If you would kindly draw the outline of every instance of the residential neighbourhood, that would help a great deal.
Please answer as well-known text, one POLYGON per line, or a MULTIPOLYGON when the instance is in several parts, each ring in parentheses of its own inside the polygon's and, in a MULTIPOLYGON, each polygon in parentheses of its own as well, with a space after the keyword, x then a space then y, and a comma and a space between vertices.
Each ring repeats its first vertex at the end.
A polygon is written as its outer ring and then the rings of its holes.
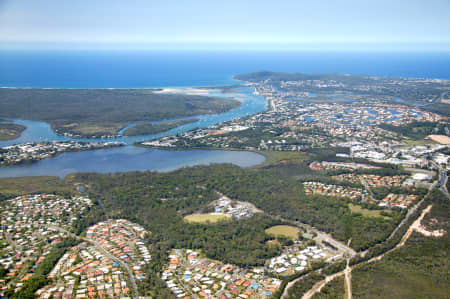
POLYGON ((131 295, 130 284, 127 280, 127 276, 125 270, 118 264, 106 256, 94 246, 86 242, 83 242, 73 248, 60 259, 49 275, 50 278, 54 278, 55 283, 47 286, 37 291, 37 295, 41 298, 113 298, 128 297, 131 295))
POLYGON ((305 270, 310 266, 312 261, 325 260, 323 261, 330 262, 342 258, 342 254, 338 253, 334 250, 330 248, 326 247, 312 246, 301 246, 295 245, 285 249, 282 255, 273 258, 269 260, 268 267, 268 271, 275 273, 279 275, 290 275, 296 272, 300 272, 305 270))
MULTIPOLYGON (((333 85, 314 82, 293 81, 285 82, 281 81, 280 85, 270 82, 250 83, 256 93, 265 97, 268 102, 268 110, 250 116, 202 129, 196 129, 173 136, 168 136, 154 140, 142 142, 143 146, 162 148, 215 148, 252 150, 259 151, 265 150, 276 151, 304 151, 312 148, 331 147, 347 148, 348 152, 337 153, 336 158, 364 159, 377 163, 386 163, 408 167, 427 166, 428 156, 432 155, 434 161, 447 169, 449 156, 441 152, 450 146, 443 142, 445 135, 430 135, 430 138, 419 144, 410 143, 401 138, 397 133, 383 129, 380 125, 387 124, 397 127, 413 123, 430 122, 439 123, 445 126, 448 122, 446 117, 424 110, 419 106, 396 104, 394 99, 385 96, 373 95, 356 96, 349 93, 340 94, 325 92, 319 98, 328 99, 323 102, 314 102, 313 93, 307 93, 297 86, 309 85, 319 88, 328 88, 333 85)), ((317 170, 324 169, 358 169, 377 168, 375 166, 358 163, 344 163, 329 161, 320 161, 324 165, 312 164, 311 167, 317 170)), ((360 87, 363 91, 374 87, 360 87)))
POLYGON ((187 249, 177 249, 172 251, 169 257, 169 264, 162 274, 162 278, 175 295, 179 298, 218 298, 222 299, 231 298, 269 298, 280 286, 281 280, 270 276, 266 276, 264 268, 242 269, 234 265, 229 265, 203 257, 200 252, 187 249))
POLYGON ((256 213, 261 213, 262 211, 257 209, 253 204, 246 202, 238 201, 230 199, 226 196, 222 195, 220 199, 213 201, 210 205, 214 207, 214 213, 227 214, 233 216, 238 219, 243 218, 250 217, 256 213))
POLYGON ((145 265, 151 260, 148 247, 148 233, 141 226, 124 219, 117 219, 98 223, 88 228, 86 234, 86 240, 78 245, 71 248, 56 264, 49 276, 54 279, 54 283, 39 290, 37 294, 42 298, 116 298, 133 297, 133 285, 148 278, 144 270, 145 265))
POLYGON ((125 144, 118 142, 104 142, 100 143, 94 142, 80 142, 72 141, 58 142, 54 142, 30 143, 12 145, 0 148, 0 166, 6 166, 25 163, 30 163, 55 156, 61 153, 71 151, 82 151, 121 146, 125 144))
POLYGON ((72 224, 80 219, 86 211, 92 204, 90 199, 82 197, 68 198, 64 198, 51 194, 38 194, 21 196, 8 200, 2 204, 1 219, 1 236, 0 263, 7 271, 7 279, 1 280, 0 285, 1 293, 8 289, 12 288, 18 290, 22 287, 25 281, 31 278, 34 269, 45 260, 54 245, 60 242, 65 238, 69 237, 68 233, 62 232, 55 229, 55 227, 59 227, 71 230, 72 224))
POLYGON ((334 185, 324 184, 323 183, 310 181, 311 182, 305 182, 303 183, 305 190, 305 194, 317 194, 331 196, 344 197, 349 198, 354 200, 361 199, 365 198, 368 194, 367 190, 345 186, 334 185))
MULTIPOLYGON (((100 220, 91 221, 79 231, 75 229, 89 210, 102 207, 102 203, 83 196, 66 197, 58 194, 29 194, 2 201, 0 215, 0 264, 6 274, 0 281, 0 296, 23 290, 64 241, 72 240, 51 264, 51 270, 46 277, 46 281, 33 291, 37 298, 150 298, 147 286, 157 278, 178 298, 243 298, 269 298, 280 289, 284 278, 310 270, 315 263, 328 264, 353 257, 357 253, 350 246, 352 240, 337 242, 328 233, 333 229, 318 231, 315 223, 273 214, 265 213, 252 203, 230 198, 216 191, 219 196, 207 202, 198 197, 201 204, 193 215, 185 197, 186 206, 176 212, 176 217, 184 216, 183 225, 194 225, 200 231, 208 225, 223 225, 241 219, 240 223, 259 217, 267 217, 285 226, 292 225, 296 237, 301 227, 306 232, 297 238, 263 232, 261 244, 276 246, 277 252, 260 260, 259 267, 227 264, 208 258, 205 248, 193 243, 166 243, 156 225, 151 228, 163 244, 161 252, 151 242, 153 233, 113 212, 100 220), (160 263, 157 271, 150 270, 155 257, 165 261, 160 263)), ((444 135, 429 135, 419 140, 407 139, 395 130, 382 129, 383 123, 398 127, 414 123, 432 122, 444 126, 448 136, 448 119, 438 114, 421 109, 421 105, 404 105, 391 97, 343 93, 320 93, 320 90, 346 87, 342 83, 322 80, 296 81, 283 81, 275 85, 269 81, 250 84, 255 92, 268 100, 268 110, 224 123, 138 143, 142 146, 166 149, 214 148, 218 149, 289 152, 300 152, 302 164, 290 163, 289 159, 280 161, 294 172, 303 166, 305 171, 295 178, 295 195, 291 197, 295 203, 298 192, 313 200, 329 201, 346 211, 349 220, 376 217, 379 222, 400 221, 394 216, 410 213, 426 192, 438 185, 444 192, 449 168, 449 146, 444 135), (320 150, 328 151, 323 160, 314 154, 320 150), (315 92, 302 90, 305 86, 313 87, 315 92)), ((19 144, 0 149, 0 167, 36 161, 69 151, 80 151, 125 145, 117 142, 89 142, 66 141, 19 144)), ((177 205, 168 199, 158 194, 158 205, 177 205)), ((367 85, 355 88, 361 91, 373 90, 379 87, 367 85)), ((78 195, 91 187, 86 183, 77 187, 78 195)), ((148 190, 154 187, 149 179, 148 190)))

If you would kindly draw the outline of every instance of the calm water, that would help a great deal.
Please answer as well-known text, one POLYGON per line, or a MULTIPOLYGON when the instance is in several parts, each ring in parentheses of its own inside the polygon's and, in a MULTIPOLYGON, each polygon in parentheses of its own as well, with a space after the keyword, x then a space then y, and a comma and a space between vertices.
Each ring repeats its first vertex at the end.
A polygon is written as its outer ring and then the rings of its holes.
MULTIPOLYGON (((70 173, 91 171, 105 173, 144 170, 169 171, 182 167, 215 163, 231 163, 243 167, 253 166, 261 163, 265 160, 264 156, 252 152, 205 150, 171 151, 141 148, 130 145, 111 149, 97 150, 73 153, 64 153, 54 158, 45 159, 35 164, 0 168, 0 177, 12 177, 50 175, 62 177, 70 173)), ((263 97, 254 95, 250 88, 241 88, 235 93, 222 94, 217 91, 213 91, 213 95, 238 99, 242 104, 239 108, 220 114, 195 116, 200 120, 173 129, 163 133, 153 135, 130 137, 123 136, 109 139, 88 139, 70 138, 57 135, 51 128, 49 124, 43 122, 26 120, 12 120, 16 123, 25 125, 27 128, 18 139, 0 142, 0 147, 18 143, 48 141, 82 140, 83 141, 120 141, 131 144, 137 141, 149 140, 186 131, 194 128, 207 127, 226 121, 262 111, 266 108, 266 102, 263 97)))
POLYGON ((340 73, 406 77, 450 78, 450 53, 415 53, 363 52, 359 53, 331 52, 230 52, 218 51, 214 52, 202 51, 198 52, 188 51, 32 51, 4 51, 0 52, 0 86, 7 87, 85 88, 134 88, 180 86, 207 86, 228 84, 233 83, 232 76, 241 73, 263 70, 309 73, 340 73))
POLYGON ((63 153, 53 158, 42 160, 36 163, 29 165, 8 167, 0 168, 0 177, 42 176, 47 175, 63 177, 68 174, 78 172, 89 172, 112 173, 116 172, 154 170, 165 172, 169 171, 182 167, 198 165, 206 165, 212 163, 231 163, 243 167, 253 166, 262 163, 266 159, 262 155, 251 152, 236 151, 202 150, 172 151, 142 148, 131 146, 126 146, 119 148, 103 149, 90 151, 70 153, 63 153))
MULTIPOLYGON (((124 142, 131 145, 135 142, 149 140, 159 138, 165 136, 173 135, 196 128, 204 128, 248 115, 257 113, 265 109, 267 104, 265 100, 262 96, 254 95, 251 88, 239 88, 233 93, 222 93, 219 91, 211 91, 210 96, 230 97, 241 101, 241 106, 233 110, 219 114, 193 116, 200 120, 180 126, 162 133, 152 135, 128 137, 124 136, 109 139, 79 138, 70 138, 57 135, 51 128, 49 124, 42 122, 26 120, 12 120, 16 123, 24 125, 28 127, 18 139, 6 141, 0 141, 0 147, 21 143, 29 142, 50 141, 64 141, 68 140, 91 141, 117 141, 124 142)), ((167 121, 178 120, 172 119, 167 121)), ((131 124, 129 127, 135 124, 131 124)))
MULTIPOLYGON (((118 51, 0 51, 0 87, 61 88, 144 88, 167 87, 212 86, 233 84, 237 82, 232 79, 235 74, 265 70, 307 73, 340 73, 403 77, 425 77, 450 79, 450 53, 365 53, 259 52, 202 52, 118 51)), ((65 153, 55 158, 45 160, 33 165, 5 168, 0 168, 0 177, 32 175, 65 175, 71 172, 85 171, 112 172, 139 170, 155 170, 166 171, 186 166, 216 162, 228 162, 243 166, 250 166, 261 162, 265 159, 256 153, 219 151, 167 151, 138 148, 131 146, 121 148, 75 153, 65 153)), ((130 143, 179 133, 197 127, 206 127, 229 120, 262 111, 267 106, 263 98, 252 95, 250 90, 244 88, 233 94, 220 95, 236 98, 243 102, 241 107, 223 114, 198 116, 200 120, 157 135, 132 137, 122 137, 114 140, 130 143)), ((0 142, 0 146, 33 141, 67 140, 67 138, 56 135, 46 123, 23 120, 15 120, 29 127, 19 139, 7 142, 0 142)))

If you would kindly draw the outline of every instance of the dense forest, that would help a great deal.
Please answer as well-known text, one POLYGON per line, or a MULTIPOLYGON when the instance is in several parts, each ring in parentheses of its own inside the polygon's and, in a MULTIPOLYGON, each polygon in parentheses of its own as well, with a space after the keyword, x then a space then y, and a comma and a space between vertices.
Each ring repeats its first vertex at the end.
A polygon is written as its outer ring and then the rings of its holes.
POLYGON ((448 124, 441 123, 435 122, 412 122, 408 124, 403 126, 395 126, 391 124, 383 123, 378 126, 381 128, 390 131, 394 132, 402 136, 407 137, 414 140, 419 140, 423 139, 429 135, 434 134, 441 134, 446 135, 445 129, 448 124))
MULTIPOLYGON (((292 177, 279 176, 280 169, 276 167, 267 167, 260 169, 243 169, 232 165, 222 165, 202 166, 183 169, 170 173, 139 172, 107 175, 93 174, 78 174, 75 179, 91 185, 91 198, 101 198, 107 212, 111 217, 124 217, 143 224, 153 232, 156 240, 166 242, 170 247, 185 246, 196 248, 204 248, 216 257, 238 264, 260 264, 260 255, 272 254, 264 244, 268 237, 262 231, 275 222, 271 217, 256 217, 234 223, 221 223, 212 228, 205 225, 185 224, 181 216, 205 209, 208 203, 218 198, 217 191, 233 199, 250 202, 270 216, 280 216, 285 219, 309 224, 323 231, 331 233, 335 238, 344 241, 352 238, 352 245, 356 250, 365 249, 385 239, 404 215, 399 211, 393 211, 390 218, 370 218, 357 213, 352 213, 346 200, 323 196, 306 196, 301 182, 292 177), (227 239, 221 250, 214 247, 222 242, 216 240, 222 228, 229 238, 221 237, 227 239), (248 248, 241 248, 238 255, 234 256, 235 249, 240 248, 239 241, 249 242, 248 248), (242 229, 242 240, 240 235, 232 236, 233 227, 242 229)), ((292 173, 296 174, 295 168, 308 167, 304 165, 290 165, 292 173)), ((287 166, 281 165, 283 169, 287 166)))
POLYGON ((434 206, 422 222, 428 230, 444 230, 445 234, 441 237, 427 237, 415 231, 404 247, 386 255, 384 259, 376 263, 357 268, 352 275, 353 295, 359 298, 448 298, 448 274, 450 270, 448 262, 448 251, 450 244, 448 232, 450 228, 450 204, 442 193, 436 192, 435 196, 426 203, 434 206))
POLYGON ((230 99, 216 98, 204 96, 173 94, 161 94, 155 93, 151 90, 121 89, 111 90, 105 89, 14 89, 2 88, 0 92, 0 117, 18 118, 44 121, 50 123, 53 129, 59 133, 69 133, 87 136, 100 135, 104 134, 109 135, 116 134, 118 130, 133 122, 159 120, 183 117, 204 114, 220 113, 238 107, 240 102, 230 99))
MULTIPOLYGON (((356 265, 352 272, 353 297, 358 298, 447 298, 448 275, 449 267, 447 259, 449 245, 448 231, 450 227, 449 214, 450 204, 444 195, 439 190, 435 190, 427 196, 421 206, 397 232, 392 238, 370 249, 363 258, 357 256, 351 260, 351 264, 356 265), (425 237, 415 231, 404 246, 389 253, 379 262, 364 265, 362 262, 386 252, 398 244, 409 227, 417 218, 423 209, 430 204, 434 206, 431 211, 422 221, 427 230, 440 230, 446 233, 440 237, 425 237)), ((345 261, 343 265, 338 263, 334 267, 328 266, 320 273, 314 273, 307 275, 296 283, 289 291, 289 298, 299 298, 317 282, 324 278, 323 274, 329 275, 343 270, 345 266, 345 261)), ((338 278, 329 283, 317 294, 312 298, 341 298, 345 293, 343 278, 338 278)))
MULTIPOLYGON (((150 237, 152 260, 146 271, 152 278, 139 285, 141 289, 151 290, 151 294, 159 298, 168 297, 170 293, 157 275, 167 261, 168 250, 174 248, 189 248, 201 250, 207 257, 238 265, 244 268, 264 264, 266 260, 281 253, 281 246, 269 241, 275 238, 265 233, 265 229, 275 225, 292 223, 294 221, 311 225, 322 231, 330 233, 337 239, 345 242, 351 238, 351 246, 357 250, 364 250, 371 247, 364 258, 357 256, 352 260, 352 264, 358 263, 392 247, 398 240, 397 236, 387 243, 385 240, 404 216, 404 210, 392 209, 387 217, 369 217, 350 211, 349 204, 362 204, 351 200, 325 196, 305 196, 302 181, 308 178, 315 177, 324 181, 329 177, 328 171, 314 172, 308 166, 312 160, 335 156, 332 150, 323 149, 309 153, 284 153, 268 154, 268 162, 259 166, 245 169, 229 164, 217 164, 184 168, 169 173, 145 172, 135 172, 111 174, 85 173, 71 175, 62 180, 54 178, 27 178, 36 190, 47 190, 53 188, 68 197, 71 188, 81 183, 86 187, 84 192, 96 202, 84 217, 75 223, 74 233, 83 233, 90 225, 107 218, 125 218, 143 225, 150 233, 150 237), (208 204, 219 198, 222 194, 239 201, 248 201, 264 212, 248 218, 219 222, 215 224, 197 224, 184 222, 183 217, 187 214, 210 211, 208 204)), ((13 195, 25 179, 3 179, 5 186, 9 192, 2 195, 5 200, 13 195)), ((378 169, 360 170, 379 174, 396 175, 404 170, 388 167, 378 169)), ((338 272, 343 265, 338 264, 324 270, 324 274, 338 272)), ((414 192, 423 195, 426 190, 418 189, 414 191, 400 189, 396 191, 414 192)), ((440 194, 437 190, 429 197, 434 198, 440 194)), ((380 193, 396 190, 375 190, 380 193)), ((335 290, 329 289, 331 295, 335 290)), ((400 230, 398 236, 405 231, 400 230)))

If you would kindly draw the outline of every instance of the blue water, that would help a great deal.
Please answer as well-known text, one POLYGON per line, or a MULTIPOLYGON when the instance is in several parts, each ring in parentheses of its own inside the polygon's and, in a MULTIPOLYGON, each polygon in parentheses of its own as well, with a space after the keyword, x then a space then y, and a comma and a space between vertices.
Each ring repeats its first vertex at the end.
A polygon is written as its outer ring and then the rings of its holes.
POLYGON ((206 150, 169 151, 129 146, 119 148, 115 148, 69 153, 63 153, 53 158, 42 160, 36 163, 30 165, 6 167, 0 168, 0 177, 42 176, 46 175, 63 177, 68 174, 78 172, 92 172, 109 173, 131 171, 142 171, 146 170, 169 171, 182 167, 197 165, 206 165, 212 163, 232 163, 239 166, 244 167, 256 165, 261 163, 265 160, 264 156, 253 152, 233 151, 206 150))
MULTIPOLYGON (((308 73, 340 73, 403 77, 450 78, 450 53, 394 53, 292 52, 241 52, 145 51, 10 51, 0 50, 0 87, 61 88, 144 88, 167 87, 212 86, 235 84, 232 75, 263 70, 308 73)), ((137 148, 132 146, 76 153, 65 153, 55 158, 47 159, 32 165, 0 168, 0 177, 32 175, 54 175, 63 176, 71 172, 85 171, 112 172, 138 170, 155 170, 166 171, 186 166, 216 162, 228 162, 243 166, 254 165, 263 161, 263 157, 254 153, 218 151, 167 151, 137 148)), ((198 116, 200 120, 157 135, 132 137, 121 137, 114 140, 130 143, 175 134, 198 127, 205 127, 261 111, 267 106, 262 97, 252 95, 250 88, 243 88, 232 94, 215 94, 221 96, 234 97, 242 102, 242 107, 222 114, 198 116)), ((6 142, 0 142, 0 146, 33 141, 67 140, 68 138, 56 135, 46 123, 23 120, 15 121, 24 124, 28 127, 19 139, 6 142)), ((314 121, 310 117, 305 121, 314 121)))
POLYGON ((402 114, 400 112, 394 109, 387 109, 387 111, 393 115, 397 115, 402 114))
POLYGON ((197 51, 58 51, 12 51, 0 50, 0 86, 7 87, 85 88, 132 88, 182 86, 208 86, 234 83, 231 76, 241 73, 263 70, 309 73, 338 73, 361 74, 401 77, 425 77, 450 79, 450 52, 436 53, 422 53, 354 52, 350 53, 340 52, 279 52, 197 51))
MULTIPOLYGON (((115 138, 102 139, 98 138, 70 138, 58 135, 52 130, 49 124, 42 122, 26 120, 13 120, 15 123, 25 125, 27 128, 18 139, 4 141, 0 141, 0 147, 21 143, 49 141, 64 141, 68 140, 85 141, 95 141, 99 142, 110 141, 124 142, 130 144, 141 141, 145 141, 173 135, 197 128, 204 128, 231 120, 260 112, 266 109, 267 104, 265 99, 261 96, 253 94, 253 90, 248 87, 238 88, 234 93, 222 93, 219 91, 213 91, 210 95, 222 97, 228 97, 236 99, 241 102, 241 106, 237 108, 224 113, 194 116, 198 121, 179 126, 163 133, 143 136, 134 136, 132 137, 122 136, 115 138)), ((131 127, 137 123, 132 123, 125 128, 131 127)), ((171 121, 180 119, 169 119, 163 121, 171 121)))

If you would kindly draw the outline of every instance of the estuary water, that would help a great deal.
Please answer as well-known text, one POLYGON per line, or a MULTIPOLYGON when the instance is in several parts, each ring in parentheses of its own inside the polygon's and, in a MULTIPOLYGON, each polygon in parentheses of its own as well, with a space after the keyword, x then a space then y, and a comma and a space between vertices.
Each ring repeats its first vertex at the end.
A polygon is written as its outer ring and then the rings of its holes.
MULTIPOLYGON (((83 50, 73 51, 22 50, 14 51, 0 50, 0 87, 35 88, 150 88, 173 87, 181 88, 228 85, 237 83, 232 75, 263 70, 306 73, 340 73, 403 77, 450 78, 450 54, 434 52, 421 53, 379 52, 314 52, 210 51, 92 51, 83 50)), ((75 153, 66 153, 31 165, 0 168, 0 177, 12 176, 53 175, 63 176, 69 173, 82 171, 115 172, 138 170, 149 170, 168 171, 181 167, 202 164, 227 162, 242 166, 251 166, 262 162, 264 157, 255 153, 231 151, 168 151, 138 148, 131 145, 133 142, 153 139, 186 131, 198 127, 206 127, 226 121, 262 111, 266 108, 266 101, 261 97, 253 95, 251 88, 240 88, 233 93, 222 94, 217 90, 213 90, 210 95, 232 97, 242 102, 241 107, 231 111, 215 115, 202 115, 196 117, 199 121, 181 126, 160 134, 147 136, 121 137, 110 140, 127 142, 128 146, 117 148, 75 153)), ((71 139, 63 136, 56 135, 46 123, 27 120, 13 120, 17 123, 23 124, 28 127, 19 138, 11 141, 0 142, 0 147, 18 143, 44 141, 62 141, 71 139)), ((100 141, 93 139, 74 139, 86 141, 100 141)))
POLYGON ((49 175, 63 177, 70 173, 83 172, 91 172, 110 173, 130 171, 140 171, 151 170, 165 172, 177 169, 183 167, 198 165, 206 165, 212 163, 231 163, 243 167, 247 167, 259 164, 265 161, 264 156, 253 152, 237 151, 205 150, 196 150, 172 151, 142 148, 129 145, 118 148, 113 148, 79 152, 63 153, 53 158, 45 159, 33 164, 0 168, 0 177, 44 176, 49 175))
MULTIPOLYGON (((159 171, 168 171, 183 167, 197 165, 204 165, 212 163, 231 163, 243 167, 253 166, 264 162, 264 156, 253 152, 237 151, 202 150, 172 151, 136 147, 131 144, 140 141, 150 140, 166 136, 173 135, 196 128, 204 128, 237 118, 263 111, 266 107, 266 102, 264 98, 254 94, 251 88, 243 87, 231 93, 222 93, 218 90, 212 90, 208 95, 222 97, 230 97, 240 101, 242 106, 221 114, 202 115, 194 116, 198 121, 183 125, 162 133, 152 135, 128 137, 122 136, 107 139, 85 138, 72 138, 56 134, 48 123, 38 121, 11 119, 14 123, 25 125, 27 128, 18 139, 0 142, 0 147, 21 143, 49 141, 65 141, 69 140, 86 141, 113 141, 124 142, 129 145, 116 148, 86 151, 82 152, 69 152, 28 165, 5 167, 0 168, 0 177, 13 177, 51 175, 63 177, 69 173, 82 172, 96 172, 105 173, 152 170, 159 171)), ((128 128, 136 124, 129 124, 128 128)), ((176 119, 164 120, 171 121, 176 119)))

